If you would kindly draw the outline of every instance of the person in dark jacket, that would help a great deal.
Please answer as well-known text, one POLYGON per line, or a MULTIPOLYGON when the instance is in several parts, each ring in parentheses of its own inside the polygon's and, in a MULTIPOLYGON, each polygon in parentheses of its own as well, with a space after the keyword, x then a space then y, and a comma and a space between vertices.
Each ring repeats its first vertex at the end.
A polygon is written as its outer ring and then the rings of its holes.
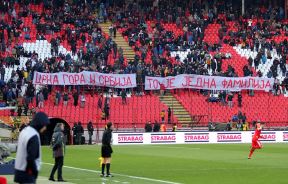
POLYGON ((97 108, 102 109, 102 106, 103 96, 101 95, 98 100, 98 104, 97 102, 98 106, 99 107, 97 108))
POLYGON ((76 138, 77 134, 77 129, 76 131, 77 127, 77 123, 74 123, 73 128, 72 126, 73 138, 73 144, 76 145, 77 143, 76 139, 77 140, 76 138))
POLYGON ((47 87, 46 85, 43 89, 43 93, 44 99, 46 102, 48 99, 49 92, 47 87))
POLYGON ((76 138, 77 144, 81 145, 82 143, 82 137, 84 134, 84 130, 81 124, 81 122, 78 122, 78 124, 76 128, 76 138))
POLYGON ((172 123, 171 122, 171 112, 172 114, 171 109, 169 106, 167 111, 168 113, 168 124, 172 123))
POLYGON ((42 112, 37 112, 34 116, 30 124, 21 131, 19 136, 16 156, 15 163, 15 169, 14 182, 19 183, 27 183, 32 184, 36 183, 37 177, 40 170, 41 157, 41 153, 40 151, 41 147, 40 134, 45 132, 46 128, 49 123, 48 116, 42 112))
POLYGON ((242 107, 242 95, 240 91, 238 94, 238 107, 242 107))
POLYGON ((78 104, 79 95, 77 91, 73 94, 74 104, 75 107, 79 105, 78 104))
POLYGON ((227 98, 228 98, 228 104, 229 108, 232 108, 233 106, 233 96, 234 98, 233 93, 230 92, 227 98))
POLYGON ((65 92, 63 98, 63 102, 64 106, 67 106, 69 98, 68 94, 65 92))
POLYGON ((59 123, 55 126, 54 131, 54 132, 52 136, 52 140, 51 144, 53 151, 53 156, 55 159, 55 161, 53 169, 52 168, 51 173, 49 179, 51 181, 55 181, 54 176, 54 175, 57 169, 58 171, 58 181, 63 182, 64 182, 62 175, 62 170, 64 159, 65 145, 65 141, 63 132, 64 130, 64 125, 61 123, 59 123))
POLYGON ((94 128, 92 122, 90 121, 87 126, 87 128, 89 136, 89 144, 92 144, 92 138, 94 130, 94 128))
POLYGON ((124 88, 121 93, 122 103, 123 104, 127 104, 126 96, 127 97, 126 91, 124 88))
POLYGON ((17 109, 17 114, 18 116, 22 116, 22 106, 20 104, 17 109))
POLYGON ((102 159, 103 157, 102 168, 102 172, 100 176, 103 177, 104 177, 105 165, 106 167, 106 177, 112 177, 112 175, 110 173, 110 169, 111 155, 113 152, 111 145, 112 133, 112 123, 110 122, 108 122, 106 126, 105 130, 103 134, 102 140, 101 155, 102 159))

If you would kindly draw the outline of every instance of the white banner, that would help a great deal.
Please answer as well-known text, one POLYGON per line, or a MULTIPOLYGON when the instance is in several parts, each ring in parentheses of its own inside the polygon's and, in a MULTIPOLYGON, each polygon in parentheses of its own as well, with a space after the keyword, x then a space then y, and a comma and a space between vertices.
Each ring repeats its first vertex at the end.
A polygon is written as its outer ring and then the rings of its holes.
POLYGON ((53 73, 44 73, 34 72, 33 83, 33 84, 44 85, 91 85, 108 87, 119 88, 132 88, 137 86, 136 81, 136 74, 107 74, 95 72, 84 71, 80 73, 69 73, 65 72, 53 73))
MULTIPOLYGON (((252 143, 252 137, 255 131, 238 131, 236 132, 232 131, 230 132, 226 131, 224 132, 176 132, 140 133, 113 133, 113 145, 128 144, 195 144, 216 143, 252 143)), ((263 134, 264 139, 260 139, 260 141, 272 143, 279 143, 288 142, 288 132, 278 131, 262 131, 262 136, 263 134)))
POLYGON ((181 75, 165 77, 155 77, 145 76, 145 90, 160 90, 160 83, 167 89, 187 88, 200 89, 215 90, 219 90, 240 91, 246 89, 261 90, 268 91, 272 89, 274 83, 274 79, 269 78, 249 77, 235 77, 231 78, 227 77, 211 76, 198 75, 188 74, 181 74, 181 75))

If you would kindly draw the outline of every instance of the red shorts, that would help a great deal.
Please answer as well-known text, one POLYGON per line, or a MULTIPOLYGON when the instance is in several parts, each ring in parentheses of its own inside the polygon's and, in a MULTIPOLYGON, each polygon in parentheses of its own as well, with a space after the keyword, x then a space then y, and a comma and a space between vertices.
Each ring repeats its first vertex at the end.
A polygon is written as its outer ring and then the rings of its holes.
POLYGON ((262 145, 260 141, 258 140, 252 140, 252 147, 256 149, 258 149, 262 148, 262 145))

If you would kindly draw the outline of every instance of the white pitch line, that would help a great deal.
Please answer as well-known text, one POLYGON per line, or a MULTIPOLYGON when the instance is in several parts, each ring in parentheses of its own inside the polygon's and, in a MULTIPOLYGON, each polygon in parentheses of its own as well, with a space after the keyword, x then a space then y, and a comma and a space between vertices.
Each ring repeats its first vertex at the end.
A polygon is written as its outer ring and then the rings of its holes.
MULTIPOLYGON (((161 183, 172 184, 182 184, 180 183, 174 182, 162 180, 150 178, 142 177, 128 175, 122 174, 113 173, 113 175, 118 176, 119 176, 135 179, 150 181, 155 182, 161 183)), ((73 167, 67 166, 62 166, 65 168, 77 170, 83 171, 96 173, 100 173, 100 171, 98 171, 87 169, 73 167)), ((54 165, 54 164, 42 162, 42 164, 49 165, 54 165)))

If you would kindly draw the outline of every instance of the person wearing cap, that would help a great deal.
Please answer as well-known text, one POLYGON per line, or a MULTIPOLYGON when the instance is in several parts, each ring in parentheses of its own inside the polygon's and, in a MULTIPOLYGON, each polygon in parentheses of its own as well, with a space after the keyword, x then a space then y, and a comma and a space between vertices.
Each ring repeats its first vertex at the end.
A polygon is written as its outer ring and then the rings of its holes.
POLYGON ((27 183, 32 184, 36 183, 36 180, 38 176, 38 172, 40 171, 41 155, 41 147, 40 134, 44 133, 49 122, 48 116, 42 112, 37 112, 34 116, 30 124, 22 130, 19 136, 16 156, 15 163, 15 171, 14 182, 19 183, 27 183))
POLYGON ((105 130, 103 134, 102 140, 101 155, 102 159, 103 157, 102 168, 102 172, 100 176, 103 177, 104 177, 105 165, 106 167, 106 177, 112 177, 112 175, 110 173, 110 169, 111 155, 113 152, 111 145, 112 135, 112 123, 110 122, 108 122, 106 126, 105 130))

